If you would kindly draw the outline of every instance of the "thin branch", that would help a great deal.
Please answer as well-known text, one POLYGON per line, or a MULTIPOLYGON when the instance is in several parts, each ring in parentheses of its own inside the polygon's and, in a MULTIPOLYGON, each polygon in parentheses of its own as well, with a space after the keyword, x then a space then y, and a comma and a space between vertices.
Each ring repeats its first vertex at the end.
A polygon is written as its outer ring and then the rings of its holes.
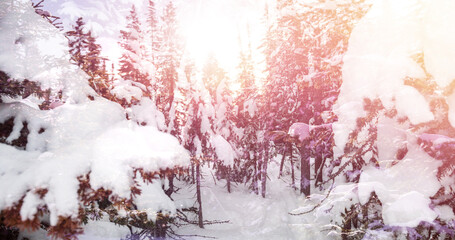
POLYGON ((307 211, 300 213, 287 213, 293 216, 297 216, 302 215, 309 213, 313 211, 317 208, 321 206, 324 201, 328 198, 333 189, 334 181, 332 178, 332 184, 329 190, 324 198, 325 199, 323 199, 311 209, 307 211))

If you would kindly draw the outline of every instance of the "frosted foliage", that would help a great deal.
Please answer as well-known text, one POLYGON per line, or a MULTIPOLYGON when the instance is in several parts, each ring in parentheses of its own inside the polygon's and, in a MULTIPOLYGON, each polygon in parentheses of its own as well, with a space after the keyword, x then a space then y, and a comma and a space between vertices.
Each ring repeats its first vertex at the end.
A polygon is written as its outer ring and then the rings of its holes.
POLYGON ((455 48, 453 44, 455 41, 455 16, 453 13, 453 9, 455 9, 455 2, 443 0, 434 0, 430 1, 423 1, 424 12, 425 16, 424 21, 424 40, 423 46, 425 65, 426 69, 434 78, 441 87, 444 87, 450 84, 455 78, 455 68, 453 67, 455 64, 455 48))
MULTIPOLYGON (((354 29, 351 35, 348 50, 344 58, 343 75, 343 82, 338 101, 335 107, 337 113, 340 118, 340 124, 347 124, 346 129, 351 130, 356 126, 351 112, 342 110, 343 105, 353 102, 359 102, 365 97, 372 98, 379 97, 386 108, 396 106, 399 113, 408 117, 413 124, 428 122, 434 118, 430 110, 428 103, 418 91, 409 86, 404 85, 405 78, 426 78, 425 70, 431 75, 440 87, 447 87, 455 78, 455 49, 452 44, 455 39, 455 16, 451 13, 455 3, 450 1, 402 0, 393 1, 387 0, 374 1, 370 10, 354 29), (415 61, 419 56, 424 56, 424 69, 415 61)), ((348 137, 336 138, 336 144, 343 147, 348 137)))
POLYGON ((292 137, 298 137, 299 140, 302 141, 308 138, 310 133, 309 134, 310 129, 308 124, 304 123, 295 123, 290 126, 288 134, 292 137))
POLYGON ((113 194, 126 198, 130 196, 131 179, 133 168, 142 168, 146 171, 153 172, 176 166, 184 166, 188 164, 189 158, 187 152, 179 145, 178 140, 167 134, 160 132, 154 127, 141 127, 124 119, 124 113, 118 104, 99 98, 99 99, 81 104, 65 104, 55 109, 47 111, 39 111, 19 103, 14 104, 2 105, 0 123, 10 116, 15 116, 30 123, 30 134, 28 138, 27 151, 22 151, 4 144, 0 144, 0 210, 13 206, 25 194, 24 203, 20 211, 22 219, 33 219, 37 206, 46 205, 50 212, 51 225, 55 225, 59 216, 77 216, 79 207, 77 190, 80 186, 77 177, 86 174, 90 171, 90 182, 93 189, 103 188, 112 190, 113 194), (49 189, 43 200, 33 191, 26 192, 30 189, 49 189), (39 135, 35 132, 42 127, 47 130, 39 135))
POLYGON ((93 90, 87 84, 87 76, 75 66, 69 62, 70 57, 67 46, 68 42, 66 38, 57 29, 35 12, 29 1, 0 1, 0 70, 8 73, 11 77, 20 81, 24 79, 40 83, 42 89, 50 89, 56 92, 63 89, 64 98, 68 98, 75 101, 82 101, 87 94, 93 94, 93 90), (72 76, 72 81, 66 81, 68 76, 72 76))
POLYGON ((151 99, 147 98, 142 98, 139 104, 137 105, 133 105, 131 108, 131 119, 136 121, 139 123, 145 123, 149 126, 153 126, 163 131, 166 126, 165 125, 165 119, 163 113, 158 110, 156 106, 151 99))
POLYGON ((224 165, 229 166, 233 166, 234 162, 234 157, 235 159, 236 154, 230 143, 226 141, 226 139, 219 135, 217 135, 211 138, 211 144, 215 151, 217 158, 222 161, 224 165))
POLYGON ((338 239, 340 235, 336 228, 330 232, 322 230, 328 228, 334 224, 341 225, 343 221, 341 214, 344 213, 345 209, 349 209, 352 204, 358 203, 358 199, 356 195, 356 184, 345 184, 334 187, 331 192, 326 198, 325 194, 313 193, 299 205, 303 206, 294 210, 291 212, 296 214, 310 211, 310 213, 302 215, 302 219, 298 219, 305 224, 299 223, 299 227, 303 237, 296 239, 338 239), (316 205, 320 205, 313 211, 311 211, 316 205))
POLYGON ((332 124, 334 135, 334 139, 336 146, 334 149, 334 153, 337 154, 343 153, 344 145, 348 138, 350 132, 355 129, 355 124, 357 117, 361 117, 365 116, 365 111, 362 110, 362 101, 352 101, 342 104, 337 104, 339 105, 336 110, 338 113, 338 121, 332 124), (344 113, 351 113, 349 114, 342 114, 344 113))
POLYGON ((198 108, 198 117, 202 118, 201 119, 201 133, 205 134, 206 133, 211 132, 211 127, 210 118, 213 118, 214 113, 213 112, 213 107, 211 104, 205 103, 199 103, 198 108))
POLYGON ((250 99, 246 101, 245 100, 244 106, 243 106, 246 110, 251 118, 255 116, 255 112, 256 113, 258 109, 256 103, 254 99, 250 99))
POLYGON ((141 99, 142 97, 142 91, 140 87, 136 86, 134 86, 132 81, 128 80, 119 79, 114 82, 114 89, 113 87, 112 93, 117 97, 121 99, 125 99, 127 102, 131 102, 133 98, 137 100, 141 99))
MULTIPOLYGON (((455 65, 455 49, 452 44, 455 39, 455 16, 451 13, 455 6, 453 2, 440 0, 435 1, 419 0, 375 0, 369 11, 354 28, 350 37, 348 49, 343 60, 343 82, 338 100, 334 108, 339 120, 333 124, 334 136, 336 147, 335 153, 341 155, 349 135, 356 127, 357 118, 366 116, 362 104, 364 98, 374 99, 379 98, 386 109, 396 108, 399 117, 406 116, 410 123, 401 124, 384 116, 379 117, 377 128, 377 144, 379 167, 368 166, 362 170, 358 186, 358 196, 361 204, 365 204, 369 199, 371 193, 375 192, 382 204, 382 216, 385 224, 394 226, 415 227, 422 221, 432 222, 438 216, 448 218, 437 209, 431 206, 431 197, 435 195, 441 186, 451 184, 452 180, 442 178, 440 183, 437 177, 438 168, 442 163, 432 158, 420 148, 415 134, 408 130, 411 124, 415 125, 431 121, 436 118, 431 111, 428 100, 415 88, 404 83, 407 78, 422 79, 429 77, 442 89, 450 85, 455 78, 455 65), (397 153, 402 149, 407 149, 404 155, 402 160, 397 161, 397 153)), ((455 97, 453 95, 446 98, 449 108, 449 121, 454 127, 455 117, 455 97)), ((430 140, 436 144, 452 140, 445 137, 432 134, 424 134, 419 137, 424 140, 430 140)))
POLYGON ((449 108, 448 115, 448 119, 452 127, 455 127, 455 93, 452 93, 452 95, 448 97, 447 103, 448 103, 449 108))
POLYGON ((407 136, 406 131, 403 130, 404 126, 402 126, 394 121, 390 119, 385 117, 381 117, 378 121, 377 132, 377 138, 378 160, 380 167, 387 167, 391 166, 392 162, 396 155, 399 149, 405 147, 407 136))
POLYGON ((141 180, 139 186, 141 190, 141 194, 135 198, 135 204, 138 210, 146 212, 149 220, 156 221, 157 213, 160 212, 164 214, 168 214, 172 215, 176 214, 176 208, 175 203, 163 192, 160 181, 155 181, 152 183, 147 184, 142 181, 141 180))
POLYGON ((416 227, 420 221, 431 221, 435 219, 437 215, 430 206, 430 197, 434 195, 438 191, 440 184, 436 176, 437 170, 440 165, 440 162, 435 161, 419 148, 415 139, 410 139, 409 151, 405 158, 389 168, 379 169, 372 167, 366 168, 361 175, 359 182, 358 192, 360 201, 363 204, 367 202, 372 191, 374 191, 377 195, 383 206, 383 218, 386 224, 401 226, 416 227))
POLYGON ((431 201, 428 197, 423 196, 422 194, 418 192, 413 191, 399 196, 397 200, 384 206, 383 209, 383 215, 384 223, 392 225, 410 227, 415 227, 422 221, 432 222, 437 216, 437 215, 433 210, 428 207, 431 201))
POLYGON ((416 89, 410 86, 402 86, 400 90, 396 94, 396 108, 398 112, 403 114, 408 117, 412 124, 418 124, 422 122, 426 122, 434 120, 434 116, 430 110, 430 108, 425 99, 416 89))

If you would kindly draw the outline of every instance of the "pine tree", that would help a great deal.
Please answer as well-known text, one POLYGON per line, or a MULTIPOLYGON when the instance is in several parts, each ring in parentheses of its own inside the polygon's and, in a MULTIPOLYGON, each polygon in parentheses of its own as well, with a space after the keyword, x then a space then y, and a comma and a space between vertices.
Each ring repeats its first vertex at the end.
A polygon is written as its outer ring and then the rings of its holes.
POLYGON ((191 85, 190 90, 191 95, 188 96, 189 102, 187 106, 187 119, 183 131, 183 139, 185 148, 189 151, 192 158, 191 169, 191 174, 193 179, 193 183, 196 183, 197 193, 197 201, 199 206, 198 215, 199 222, 198 223, 199 227, 203 228, 202 202, 200 194, 201 182, 201 174, 200 166, 212 159, 213 155, 210 144, 210 140, 213 134, 211 130, 211 123, 213 119, 213 108, 211 104, 209 94, 200 80, 196 78, 187 79, 191 85))
MULTIPOLYGON (((2 184, 0 194, 0 203, 10 202, 0 206, 0 238, 5 238, 5 230, 17 233, 19 229, 26 229, 35 236, 34 231, 46 232, 49 237, 57 239, 77 239, 77 235, 83 232, 83 226, 89 219, 98 220, 105 213, 113 223, 125 225, 133 232, 133 228, 141 228, 139 237, 164 238, 168 233, 168 224, 173 218, 166 209, 158 210, 156 218, 150 218, 149 209, 142 211, 135 202, 141 192, 140 188, 145 192, 147 183, 155 181, 156 176, 170 172, 177 162, 189 162, 189 156, 173 137, 149 127, 141 127, 125 119, 124 111, 118 108, 117 104, 96 96, 88 83, 89 77, 68 61, 70 54, 65 50, 66 38, 52 25, 37 15, 29 2, 19 1, 1 1, 0 9, 9 9, 0 13, 2 21, 1 36, 9 36, 17 41, 5 41, 5 49, 13 49, 20 47, 23 51, 0 51, 0 59, 14 59, 12 63, 5 65, 2 61, 0 72, 0 156, 1 161, 0 176, 2 183, 16 183, 15 187, 2 184), (42 91, 66 103, 48 107, 56 110, 41 110, 36 107, 45 96, 42 91), (128 150, 125 142, 114 142, 128 135, 133 138, 133 142, 139 142, 150 145, 140 148, 140 157, 132 156, 139 148, 128 150), (143 154, 157 146, 149 143, 155 139, 162 140, 168 148, 162 156, 160 148, 147 156, 143 154), (106 176, 126 176, 108 180, 111 186, 95 186, 94 179, 99 178, 103 183, 106 176), (42 51, 45 40, 56 44, 56 51, 42 51), (108 139, 114 141, 107 144, 102 138, 111 132, 116 136, 108 139), (114 164, 108 168, 101 167, 97 169, 96 165, 102 166, 105 159, 114 164), (149 162, 157 163, 156 169, 145 167, 149 162), (25 103, 21 100, 31 95, 36 95, 25 103), (122 153, 112 158, 114 149, 122 153), (1 102, 7 97, 15 97, 6 103, 1 102), (129 152, 123 160, 117 156, 129 152), (96 175, 95 171, 111 171, 96 175), (44 152, 48 154, 49 158, 42 158, 44 152), (100 202, 113 203, 109 207, 100 202), (95 154, 108 154, 98 158, 95 154), (53 169, 59 165, 58 173, 53 169), (101 150, 103 146, 108 147, 105 151, 101 150), (141 132, 147 139, 141 138, 141 132), (5 164, 13 168, 4 168, 5 164), (118 144, 119 148, 111 148, 118 144), (158 163, 162 159, 164 164, 158 163), (22 171, 15 171, 16 167, 22 171)), ((160 201, 163 195, 159 186, 151 192, 161 192, 155 200, 160 201)), ((9 234, 8 238, 14 239, 18 235, 9 234)), ((94 60, 92 67, 101 63, 94 60)))
MULTIPOLYGON (((353 25, 364 13, 361 3, 341 5, 337 8, 324 8, 325 3, 309 4, 283 0, 278 2, 277 7, 279 14, 275 22, 271 22, 263 46, 266 59, 268 76, 265 85, 265 104, 267 115, 265 119, 267 131, 286 131, 293 122, 302 122, 313 126, 328 124, 337 120, 332 111, 332 107, 337 97, 341 83, 341 70, 342 64, 340 60, 347 48, 347 41, 353 25), (284 11, 287 9, 299 9, 299 11, 284 11)), ((309 175, 305 172, 310 166, 308 161, 310 157, 315 157, 315 185, 319 186, 319 184, 324 182, 323 173, 327 172, 324 167, 327 160, 333 158, 332 153, 333 140, 330 127, 322 127, 311 130, 310 147, 303 143, 298 144, 306 149, 300 149, 301 157, 300 165, 302 176, 309 175)), ((300 186, 308 186, 308 183, 304 183, 300 186)), ((266 14, 266 19, 270 18, 266 14)))
POLYGON ((149 55, 151 59, 152 63, 156 64, 155 63, 157 53, 159 50, 160 39, 159 32, 159 24, 156 11, 155 4, 153 0, 149 0, 148 10, 148 14, 147 23, 149 27, 148 29, 149 39, 150 39, 149 48, 150 53, 149 55))
POLYGON ((92 32, 85 29, 85 23, 81 17, 76 20, 76 25, 73 26, 73 30, 67 32, 66 35, 69 41, 70 52, 72 56, 72 61, 90 76, 89 84, 99 95, 112 100, 112 96, 109 91, 108 80, 109 76, 105 67, 105 59, 100 56, 101 52, 101 46, 96 42, 96 38, 93 36, 92 32))
POLYGON ((133 4, 129 15, 127 17, 128 23, 125 30, 120 30, 121 38, 120 45, 124 51, 120 59, 119 66, 119 75, 125 80, 126 80, 141 84, 144 93, 149 94, 147 89, 150 85, 149 77, 144 66, 144 62, 146 58, 144 43, 143 39, 144 39, 143 33, 141 29, 141 24, 138 18, 135 6, 133 4))
POLYGON ((206 88, 209 92, 212 98, 212 99, 216 100, 217 96, 217 91, 218 87, 226 78, 226 74, 224 70, 219 66, 218 61, 213 53, 210 53, 203 67, 203 76, 202 76, 204 84, 206 88))
MULTIPOLYGON (((203 72, 202 76, 204 84, 210 95, 211 103, 213 105, 214 111, 212 126, 212 130, 214 135, 219 138, 223 138, 225 140, 235 149, 234 144, 237 139, 236 132, 234 109, 234 104, 231 90, 229 88, 229 81, 224 70, 218 65, 218 60, 211 54, 208 58, 206 63, 203 68, 203 72)), ((213 159, 214 163, 213 167, 216 168, 216 174, 219 179, 222 178, 227 180, 227 188, 229 193, 231 190, 231 177, 232 166, 222 161, 225 159, 213 159)))
POLYGON ((242 50, 240 53, 240 62, 238 68, 240 73, 237 80, 241 83, 241 88, 240 95, 235 99, 236 111, 235 123, 237 127, 243 129, 243 137, 239 139, 237 145, 241 154, 240 161, 234 166, 234 172, 239 181, 251 182, 251 189, 257 194, 259 193, 258 189, 259 170, 258 172, 259 152, 260 145, 258 137, 258 133, 260 130, 258 107, 258 98, 259 96, 257 87, 255 83, 254 69, 251 50, 251 44, 249 43, 247 52, 242 50))
POLYGON ((88 36, 84 29, 85 23, 82 17, 79 17, 76 21, 76 25, 73 26, 73 30, 72 31, 68 31, 66 34, 69 39, 70 54, 72 55, 72 60, 77 66, 82 67, 85 63, 85 59, 84 57, 87 52, 88 39, 88 36))
POLYGON ((152 97, 153 101, 156 103, 157 96, 160 90, 159 87, 159 83, 157 79, 159 78, 158 71, 159 73, 159 67, 158 60, 160 48, 161 40, 161 33, 159 27, 159 22, 156 9, 154 0, 149 0, 148 2, 147 19, 146 24, 147 22, 147 29, 146 33, 147 37, 147 45, 146 45, 148 60, 153 66, 154 72, 150 74, 149 78, 151 82, 150 85, 150 90, 152 97))
POLYGON ((180 51, 179 39, 177 29, 176 8, 171 0, 166 6, 162 18, 161 34, 162 40, 159 47, 159 55, 157 58, 158 84, 160 87, 159 94, 157 98, 157 105, 165 115, 166 123, 168 125, 173 121, 172 116, 170 113, 173 106, 176 87, 176 84, 178 80, 178 75, 177 70, 180 64, 180 59, 181 55, 180 51))

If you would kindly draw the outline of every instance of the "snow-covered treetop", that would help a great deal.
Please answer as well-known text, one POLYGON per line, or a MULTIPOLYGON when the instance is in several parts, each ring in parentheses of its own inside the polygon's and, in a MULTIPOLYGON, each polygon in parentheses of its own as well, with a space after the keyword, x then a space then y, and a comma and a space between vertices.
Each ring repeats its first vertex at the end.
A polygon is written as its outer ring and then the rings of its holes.
POLYGON ((217 135, 211 138, 211 144, 215 151, 217 158, 222 161, 225 166, 233 166, 234 164, 234 158, 236 157, 236 153, 229 142, 223 137, 221 135, 217 135))
MULTIPOLYGON (((61 230, 49 230, 61 238, 63 230, 74 234, 81 223, 80 214, 86 204, 106 197, 113 202, 125 200, 134 200, 138 192, 137 188, 142 186, 137 183, 141 176, 144 180, 151 181, 154 174, 179 167, 186 167, 189 163, 189 154, 173 136, 161 132, 155 127, 160 127, 160 115, 157 111, 150 115, 133 115, 133 121, 126 120, 124 109, 118 104, 97 96, 88 84, 88 76, 70 62, 66 38, 52 25, 35 12, 29 1, 0 1, 0 71, 19 81, 26 79, 41 84, 41 88, 50 88, 54 94, 61 90, 64 102, 50 110, 40 110, 35 106, 30 106, 16 100, 0 103, 0 124, 4 125, 6 121, 13 121, 13 126, 0 144, 0 211, 18 219, 14 224, 39 223, 38 216, 48 209, 51 227, 61 230), (15 148, 12 143, 23 135, 24 128, 26 133, 25 149, 15 148), (138 126, 139 121, 148 123, 153 126, 138 126), (69 220, 71 227, 67 226, 69 220)), ((153 103, 143 101, 139 107, 156 109, 153 103)))
MULTIPOLYGON (((353 31, 349 43, 349 48, 344 58, 343 75, 343 82, 337 104, 334 109, 339 118, 335 133, 336 144, 341 147, 346 143, 349 131, 355 128, 355 119, 363 115, 362 98, 379 98, 386 109, 394 107, 398 110, 398 115, 407 117, 412 124, 424 123, 435 119, 427 99, 415 88, 405 84, 405 79, 426 79, 437 84, 440 90, 452 93, 448 87, 455 77, 455 49, 453 45, 455 38, 455 18, 451 10, 455 7, 455 3, 441 0, 433 1, 416 0, 406 1, 402 0, 392 1, 379 0, 374 2, 370 10, 353 31)), ((449 119, 452 125, 455 126, 455 97, 446 98, 449 108, 449 119)))
POLYGON ((293 123, 289 129, 288 134, 292 137, 297 137, 300 141, 304 141, 306 139, 310 136, 310 129, 308 124, 304 123, 293 123))
POLYGON ((67 39, 54 27, 46 20, 36 13, 29 1, 21 0, 19 1, 2 1, 0 4, 0 43, 0 69, 10 75, 10 77, 19 81, 26 79, 30 81, 39 83, 42 89, 50 89, 55 93, 61 90, 63 91, 64 100, 83 101, 88 94, 93 94, 94 92, 86 83, 86 76, 84 72, 69 62, 70 56, 68 52, 67 39), (68 76, 72 76, 72 80, 67 82, 68 76))

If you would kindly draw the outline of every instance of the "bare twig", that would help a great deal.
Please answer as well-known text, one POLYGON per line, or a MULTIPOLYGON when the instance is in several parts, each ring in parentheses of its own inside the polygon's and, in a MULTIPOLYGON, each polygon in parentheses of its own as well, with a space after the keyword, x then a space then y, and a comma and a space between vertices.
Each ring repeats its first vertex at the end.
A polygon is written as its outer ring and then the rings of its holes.
POLYGON ((300 213, 288 213, 291 215, 296 216, 303 215, 309 213, 313 211, 317 208, 321 206, 324 201, 328 198, 332 190, 333 190, 334 181, 333 179, 332 184, 329 190, 324 198, 325 199, 323 199, 311 209, 307 211, 300 213))

